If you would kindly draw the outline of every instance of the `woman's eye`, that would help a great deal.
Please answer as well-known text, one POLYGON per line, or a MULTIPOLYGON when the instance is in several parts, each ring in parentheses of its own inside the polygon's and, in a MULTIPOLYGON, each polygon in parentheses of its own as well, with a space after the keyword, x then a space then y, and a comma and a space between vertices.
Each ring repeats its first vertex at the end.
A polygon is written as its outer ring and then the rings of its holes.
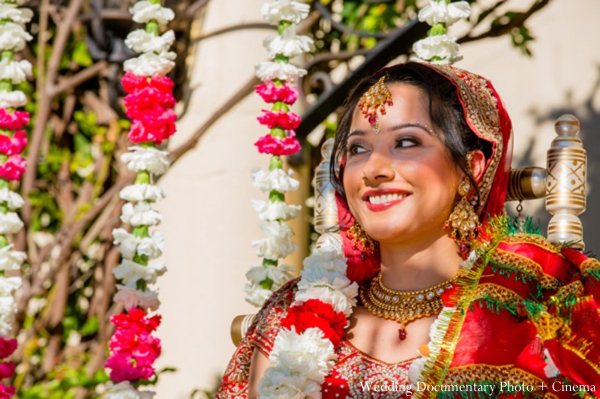
POLYGON ((410 137, 405 137, 396 141, 396 147, 399 148, 404 148, 413 147, 419 145, 420 143, 417 139, 410 137))
POLYGON ((366 151, 361 145, 357 144, 350 144, 348 148, 348 152, 350 155, 354 155, 358 154, 363 153, 366 151))

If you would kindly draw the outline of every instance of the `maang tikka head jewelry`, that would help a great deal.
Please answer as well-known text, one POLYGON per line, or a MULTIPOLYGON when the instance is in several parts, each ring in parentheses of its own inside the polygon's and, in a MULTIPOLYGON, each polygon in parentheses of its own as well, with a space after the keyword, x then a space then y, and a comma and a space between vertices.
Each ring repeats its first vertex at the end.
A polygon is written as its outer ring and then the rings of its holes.
POLYGON ((375 134, 378 134, 380 130, 378 110, 382 116, 386 114, 385 106, 387 105, 392 106, 393 104, 391 93, 385 83, 385 75, 363 95, 360 99, 358 105, 359 108, 365 116, 372 127, 375 134))

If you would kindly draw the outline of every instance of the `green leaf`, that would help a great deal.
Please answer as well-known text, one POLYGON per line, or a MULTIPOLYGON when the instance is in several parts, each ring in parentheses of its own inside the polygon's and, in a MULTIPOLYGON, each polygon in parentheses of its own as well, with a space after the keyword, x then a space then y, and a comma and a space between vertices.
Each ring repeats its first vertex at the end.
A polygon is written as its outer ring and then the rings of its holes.
POLYGON ((87 47, 85 41, 80 41, 76 43, 76 44, 72 53, 72 60, 79 65, 83 67, 87 67, 93 65, 93 60, 88 52, 87 47))

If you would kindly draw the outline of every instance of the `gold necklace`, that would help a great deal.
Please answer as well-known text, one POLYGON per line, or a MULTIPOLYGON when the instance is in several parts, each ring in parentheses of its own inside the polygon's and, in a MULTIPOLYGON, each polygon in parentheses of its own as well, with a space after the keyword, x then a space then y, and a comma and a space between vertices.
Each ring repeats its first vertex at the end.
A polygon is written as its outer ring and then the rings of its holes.
POLYGON ((396 291, 384 286, 381 280, 381 271, 372 280, 369 284, 361 286, 359 290, 359 297, 362 304, 366 310, 376 316, 397 321, 400 325, 399 332, 399 340, 406 340, 406 326, 411 322, 421 318, 439 314, 443 307, 441 296, 446 289, 451 289, 455 278, 450 279, 428 288, 416 291, 396 291))

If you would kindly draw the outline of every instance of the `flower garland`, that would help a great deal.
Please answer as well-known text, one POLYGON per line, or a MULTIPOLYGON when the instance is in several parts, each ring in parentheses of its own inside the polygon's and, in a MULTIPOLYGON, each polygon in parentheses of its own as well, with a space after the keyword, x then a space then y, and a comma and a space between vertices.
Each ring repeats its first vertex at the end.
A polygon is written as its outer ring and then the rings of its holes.
POLYGON ((251 244, 258 248, 257 255, 263 258, 262 264, 253 265, 246 275, 248 282, 244 288, 247 301, 256 306, 262 306, 275 290, 279 288, 292 277, 290 273, 294 268, 285 264, 278 264, 278 259, 286 257, 298 248, 292 241, 293 230, 284 222, 297 216, 300 206, 289 205, 285 203, 285 193, 298 189, 299 182, 291 178, 292 171, 283 171, 282 156, 297 154, 301 147, 293 132, 301 122, 301 117, 290 111, 289 107, 294 104, 298 97, 298 89, 287 84, 296 82, 299 76, 303 76, 307 72, 289 63, 289 59, 311 50, 313 42, 309 37, 296 35, 296 25, 308 15, 310 7, 295 0, 280 0, 264 4, 261 11, 265 19, 278 27, 278 33, 265 38, 264 45, 273 61, 263 62, 256 65, 256 74, 264 83, 256 86, 255 91, 266 103, 273 104, 271 110, 263 110, 258 122, 270 129, 269 133, 262 137, 255 143, 260 153, 272 155, 268 171, 258 168, 252 170, 254 186, 269 194, 269 201, 252 200, 252 205, 263 222, 261 226, 265 238, 255 241, 251 244))
POLYGON ((154 396, 154 392, 138 391, 136 381, 147 380, 156 375, 153 365, 161 352, 161 341, 152 335, 161 322, 160 315, 148 316, 148 311, 156 311, 160 304, 158 293, 148 287, 167 271, 164 262, 149 264, 150 260, 160 257, 164 249, 164 237, 158 229, 150 232, 150 228, 162 223, 162 215, 151 208, 153 203, 166 197, 163 189, 152 184, 152 175, 164 174, 170 166, 168 153, 155 148, 175 133, 175 100, 172 93, 174 84, 166 75, 174 66, 175 53, 168 51, 176 38, 172 30, 159 36, 159 29, 174 18, 173 10, 161 6, 160 0, 137 1, 131 11, 135 22, 147 24, 145 29, 138 29, 128 34, 125 44, 141 55, 124 63, 123 89, 129 94, 123 99, 127 115, 132 121, 128 137, 135 145, 120 157, 129 170, 138 173, 134 184, 124 188, 119 194, 122 199, 128 201, 122 208, 121 221, 134 227, 132 233, 121 227, 113 230, 114 244, 118 244, 122 259, 120 264, 112 270, 118 282, 114 301, 122 305, 125 311, 110 318, 116 329, 109 343, 111 354, 104 366, 111 369, 110 378, 117 383, 107 387, 106 399, 148 399, 154 396))
POLYGON ((429 5, 423 8, 419 12, 418 17, 420 21, 425 21, 432 27, 429 32, 427 37, 414 43, 413 50, 416 54, 415 60, 440 64, 451 64, 462 59, 460 52, 460 46, 457 42, 456 37, 447 35, 447 28, 462 18, 469 18, 471 11, 470 5, 467 1, 451 2, 448 0, 431 0, 429 5))
MULTIPOLYGON (((27 76, 32 74, 32 65, 26 60, 15 61, 15 52, 22 50, 32 37, 25 29, 25 24, 31 20, 33 13, 30 9, 18 7, 26 1, 16 0, 11 2, 7 1, 0 1, 0 48, 1 52, 0 59, 0 359, 7 359, 17 349, 17 340, 13 338, 13 325, 17 307, 12 294, 22 286, 22 278, 16 276, 6 277, 6 272, 19 270, 26 258, 26 253, 13 250, 6 235, 18 233, 23 228, 23 223, 15 211, 23 205, 22 197, 10 189, 10 181, 19 181, 25 170, 25 161, 20 155, 27 145, 27 136, 24 128, 29 122, 30 116, 28 112, 15 110, 26 105, 27 99, 24 93, 13 87, 26 80, 27 76)), ((0 379, 10 378, 14 375, 15 365, 12 361, 0 362, 0 379)), ((15 388, 0 383, 0 397, 9 398, 15 394, 15 388)))

